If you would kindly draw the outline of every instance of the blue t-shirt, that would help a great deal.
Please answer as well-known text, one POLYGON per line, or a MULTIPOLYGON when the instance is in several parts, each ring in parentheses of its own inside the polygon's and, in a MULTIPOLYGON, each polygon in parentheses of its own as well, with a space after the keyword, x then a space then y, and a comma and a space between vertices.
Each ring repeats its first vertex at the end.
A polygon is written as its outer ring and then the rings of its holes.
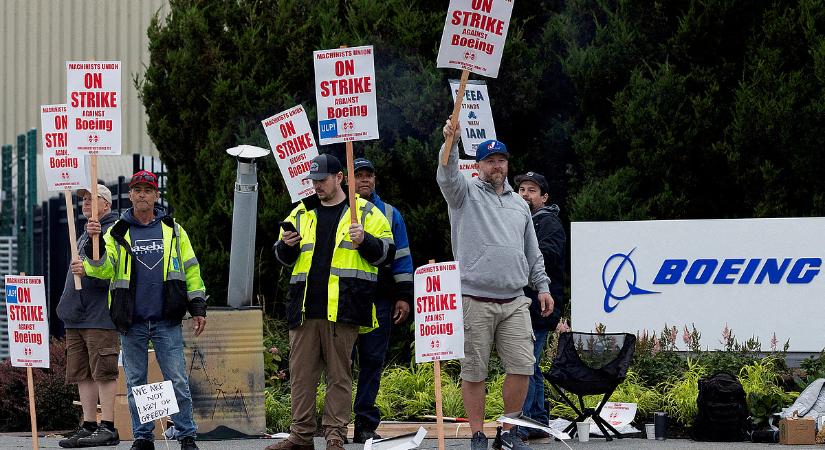
POLYGON ((162 208, 155 208, 155 220, 145 226, 133 217, 131 208, 125 212, 122 218, 131 224, 129 230, 134 258, 133 262, 135 269, 135 300, 133 320, 139 322, 162 320, 164 296, 163 280, 163 237, 161 219, 166 215, 162 208))

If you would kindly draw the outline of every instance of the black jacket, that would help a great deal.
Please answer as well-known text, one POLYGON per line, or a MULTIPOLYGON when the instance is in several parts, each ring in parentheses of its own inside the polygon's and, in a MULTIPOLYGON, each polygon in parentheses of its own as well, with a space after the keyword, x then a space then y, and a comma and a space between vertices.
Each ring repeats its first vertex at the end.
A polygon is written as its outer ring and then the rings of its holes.
POLYGON ((541 208, 532 214, 532 218, 541 252, 544 260, 545 271, 550 281, 549 289, 554 301, 554 311, 549 317, 541 317, 541 310, 537 292, 528 287, 524 288, 525 294, 533 300, 530 307, 532 327, 537 330, 553 330, 557 325, 566 306, 566 299, 564 298, 565 268, 564 250, 566 241, 566 234, 558 216, 560 209, 555 203, 541 208))

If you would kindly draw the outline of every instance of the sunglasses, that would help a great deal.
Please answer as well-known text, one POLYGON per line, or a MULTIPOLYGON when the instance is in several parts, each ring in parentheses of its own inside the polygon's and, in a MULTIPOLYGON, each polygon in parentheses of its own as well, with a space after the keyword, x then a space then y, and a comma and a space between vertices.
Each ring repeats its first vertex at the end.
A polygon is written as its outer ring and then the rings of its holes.
POLYGON ((151 174, 140 174, 132 177, 131 184, 139 183, 140 182, 157 183, 157 177, 151 174))

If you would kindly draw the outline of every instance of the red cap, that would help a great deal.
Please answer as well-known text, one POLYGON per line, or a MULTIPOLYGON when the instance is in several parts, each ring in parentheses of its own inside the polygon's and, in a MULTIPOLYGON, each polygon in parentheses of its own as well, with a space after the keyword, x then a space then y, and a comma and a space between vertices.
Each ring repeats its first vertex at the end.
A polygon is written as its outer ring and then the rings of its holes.
POLYGON ((158 178, 153 172, 142 170, 132 175, 129 185, 130 188, 138 184, 147 184, 158 190, 158 178))

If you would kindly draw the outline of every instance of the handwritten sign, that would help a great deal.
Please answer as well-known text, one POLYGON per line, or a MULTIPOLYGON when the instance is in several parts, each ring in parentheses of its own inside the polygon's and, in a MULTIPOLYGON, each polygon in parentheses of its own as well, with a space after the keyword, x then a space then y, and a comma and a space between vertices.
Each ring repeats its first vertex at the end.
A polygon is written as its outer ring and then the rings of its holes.
POLYGON ((495 78, 498 74, 513 6, 513 0, 451 0, 449 6, 437 59, 437 67, 465 70, 481 75, 495 78))
POLYGON ((67 122, 69 153, 78 152, 101 155, 121 155, 121 134, 122 130, 121 119, 122 104, 121 87, 121 61, 67 61, 67 122))
POLYGON ((302 105, 298 105, 292 108, 277 114, 262 121, 265 132, 272 149, 272 153, 278 165, 290 195, 292 201, 296 202, 315 193, 311 180, 304 179, 309 170, 311 160, 319 154, 306 113, 302 105))
MULTIPOLYGON (((461 132, 461 139, 465 155, 475 156, 478 145, 483 142, 490 139, 496 139, 496 134, 486 82, 479 80, 469 80, 466 85, 459 118, 459 128, 461 132)), ((449 80, 454 101, 459 90, 460 80, 449 80)))
POLYGON ((166 381, 137 386, 132 388, 132 392, 135 402, 136 408, 140 423, 147 423, 179 412, 179 409, 174 392, 172 381, 166 381))
POLYGON ((315 72, 316 100, 318 111, 319 141, 321 145, 353 141, 371 140, 379 137, 373 50, 372 46, 357 47, 315 51, 313 55, 315 72))
POLYGON ((66 104, 57 105, 41 105, 42 142, 43 152, 43 162, 47 191, 72 190, 89 187, 88 171, 86 167, 86 158, 84 154, 69 154, 68 149, 66 104))
POLYGON ((6 305, 10 356, 12 367, 34 367, 49 368, 49 335, 48 314, 44 284, 44 278, 40 276, 25 276, 5 275, 5 301, 6 305))
POLYGON ((458 262, 445 262, 425 265, 417 268, 414 275, 415 308, 415 350, 417 363, 439 360, 459 359, 464 357, 464 335, 462 299, 459 266, 458 262))

